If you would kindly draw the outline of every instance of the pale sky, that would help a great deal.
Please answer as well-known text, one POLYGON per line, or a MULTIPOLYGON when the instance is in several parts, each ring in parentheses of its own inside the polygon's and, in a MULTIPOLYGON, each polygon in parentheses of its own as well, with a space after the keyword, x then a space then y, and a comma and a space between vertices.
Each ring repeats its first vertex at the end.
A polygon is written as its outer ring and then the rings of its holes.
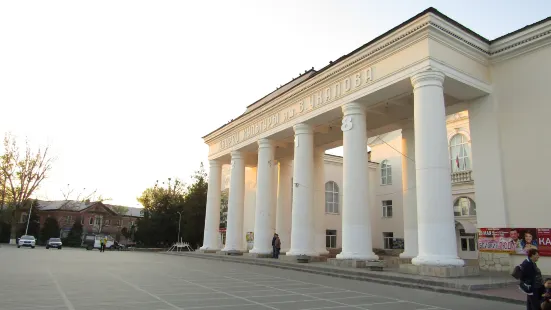
POLYGON ((207 147, 200 138, 244 112, 245 107, 311 67, 320 68, 431 6, 490 40, 551 15, 551 0, 426 1, 370 1, 320 0, 232 1, 226 0, 194 1, 79 1, 66 1, 1 1, 0 9, 0 134, 10 131, 23 139, 26 135, 35 146, 49 144, 57 160, 49 178, 44 183, 37 196, 42 199, 62 199, 61 191, 69 185, 78 193, 83 187, 114 199, 110 202, 135 207, 137 197, 157 180, 178 177, 186 181, 203 161, 208 172, 207 147))

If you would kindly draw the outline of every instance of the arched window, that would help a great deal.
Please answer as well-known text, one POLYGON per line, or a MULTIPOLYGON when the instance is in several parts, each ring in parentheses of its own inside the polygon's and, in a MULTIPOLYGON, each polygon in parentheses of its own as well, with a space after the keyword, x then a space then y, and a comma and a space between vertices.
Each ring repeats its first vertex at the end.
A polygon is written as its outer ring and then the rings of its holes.
POLYGON ((384 185, 388 185, 392 184, 392 171, 391 166, 388 160, 383 160, 380 167, 381 169, 381 184, 384 185))
POLYGON ((471 170, 470 150, 470 146, 468 140, 466 136, 462 134, 456 134, 451 138, 450 143, 450 157, 452 172, 466 171, 471 170))
POLYGON ((338 185, 334 182, 330 181, 325 184, 325 212, 328 213, 337 214, 339 211, 339 189, 338 185))
POLYGON ((471 199, 467 197, 460 197, 455 201, 454 206, 454 216, 476 216, 476 206, 475 202, 471 199))

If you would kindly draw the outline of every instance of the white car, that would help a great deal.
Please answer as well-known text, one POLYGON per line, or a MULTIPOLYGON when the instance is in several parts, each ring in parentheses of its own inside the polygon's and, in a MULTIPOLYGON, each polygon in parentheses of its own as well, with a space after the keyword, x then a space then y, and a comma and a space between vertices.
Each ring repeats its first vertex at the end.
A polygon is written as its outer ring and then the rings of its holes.
POLYGON ((35 248, 36 244, 36 240, 34 236, 28 235, 23 235, 19 240, 17 246, 19 249, 22 245, 24 247, 28 247, 35 248))

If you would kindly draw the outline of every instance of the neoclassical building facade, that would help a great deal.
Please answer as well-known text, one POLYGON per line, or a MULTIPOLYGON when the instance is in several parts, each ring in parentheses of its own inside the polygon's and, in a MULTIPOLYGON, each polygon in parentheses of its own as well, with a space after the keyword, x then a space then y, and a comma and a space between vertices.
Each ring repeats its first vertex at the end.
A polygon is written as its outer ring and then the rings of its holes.
MULTIPOLYGON (((545 20, 491 41, 477 34, 434 9, 430 8, 321 69, 308 71, 249 106, 243 115, 203 137, 209 148, 209 186, 203 250, 246 251, 245 218, 246 193, 251 185, 246 174, 255 171, 254 229, 254 245, 249 253, 266 254, 271 253, 271 238, 274 232, 289 231, 289 247, 286 256, 326 254, 325 199, 315 193, 326 192, 324 155, 326 150, 342 146, 342 183, 340 187, 341 252, 336 259, 377 259, 374 253, 372 204, 377 204, 373 188, 380 185, 377 175, 371 178, 367 149, 369 139, 399 130, 401 137, 401 180, 387 174, 384 182, 402 182, 404 258, 410 258, 415 266, 462 266, 466 263, 458 254, 458 226, 467 234, 471 221, 461 218, 474 214, 478 227, 547 227, 546 194, 549 190, 546 174, 551 170, 544 165, 536 175, 518 162, 530 148, 533 162, 544 162, 551 154, 551 145, 534 137, 550 129, 546 119, 551 109, 546 75, 551 71, 551 20, 545 20), (225 249, 219 249, 218 235, 222 170, 228 164, 231 170, 225 249), (447 128, 449 116, 462 111, 468 112, 469 135, 455 135, 465 129, 460 128, 451 138, 447 128), (451 189, 455 178, 473 179, 471 189, 451 189), (455 201, 451 198, 459 195, 466 199, 455 201), (476 202, 476 209, 471 209, 471 202, 476 202)), ((539 262, 543 270, 551 270, 551 263, 545 257, 539 262)), ((510 259, 512 264, 523 258, 504 254, 498 259, 510 259)), ((376 169, 388 171, 383 160, 376 169)))

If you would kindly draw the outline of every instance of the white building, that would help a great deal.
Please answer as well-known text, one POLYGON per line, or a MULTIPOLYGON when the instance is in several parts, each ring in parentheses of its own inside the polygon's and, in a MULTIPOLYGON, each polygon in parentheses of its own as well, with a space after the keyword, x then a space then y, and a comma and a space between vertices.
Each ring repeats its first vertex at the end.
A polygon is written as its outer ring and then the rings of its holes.
MULTIPOLYGON (((270 241, 274 230, 281 234, 287 256, 326 254, 326 230, 337 230, 336 244, 343 249, 336 259, 346 260, 378 258, 371 249, 384 246, 383 233, 392 232, 392 238, 404 238, 405 249, 402 258, 411 258, 414 267, 435 266, 442 268, 463 268, 466 259, 476 258, 476 251, 470 251, 473 229, 548 228, 547 194, 551 188, 547 179, 551 169, 546 163, 551 154, 551 144, 534 134, 548 132, 547 116, 551 111, 546 77, 551 70, 551 18, 491 41, 473 32, 434 9, 430 8, 320 70, 310 70, 249 106, 243 115, 203 137, 209 148, 210 167, 204 250, 218 250, 218 231, 222 166, 231 165, 226 251, 246 251, 246 232, 254 232, 254 246, 249 253, 268 254, 271 250, 270 241), (339 188, 338 216, 326 215, 325 182, 334 179, 339 188), (343 145, 342 168, 323 152, 343 145), (381 219, 382 202, 392 199, 393 217, 381 219), (372 163, 368 162, 366 147, 368 139, 372 149, 372 163), (537 166, 537 173, 527 167, 526 154, 530 154, 529 162, 537 166), (392 172, 383 179, 381 169, 388 172, 387 163, 392 172), (390 146, 401 151, 390 154, 390 146), (458 237, 459 228, 468 235, 458 237), (462 251, 462 239, 466 240, 466 250, 462 251), (460 162, 458 172, 454 165, 455 160, 460 162)), ((502 252, 498 254, 485 252, 478 255, 482 268, 501 269, 519 262, 525 257, 502 252)), ((538 240, 543 257, 538 264, 544 273, 551 273, 551 260, 542 240, 538 240)))

